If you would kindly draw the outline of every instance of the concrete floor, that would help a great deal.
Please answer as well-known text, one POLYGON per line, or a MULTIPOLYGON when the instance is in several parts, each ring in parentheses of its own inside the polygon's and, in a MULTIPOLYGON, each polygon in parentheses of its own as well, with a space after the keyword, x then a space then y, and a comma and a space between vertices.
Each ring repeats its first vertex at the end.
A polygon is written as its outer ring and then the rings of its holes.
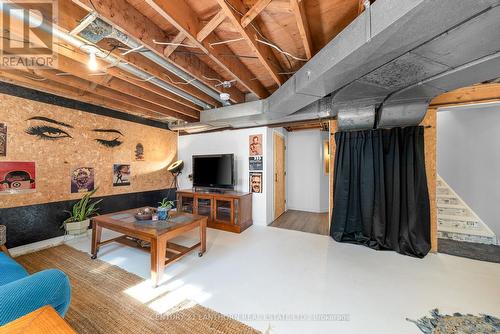
MULTIPOLYGON (((428 314, 431 309, 438 308, 443 314, 456 312, 500 316, 500 265, 441 254, 431 254, 423 259, 417 259, 390 252, 382 252, 356 245, 336 243, 328 236, 254 225, 241 235, 208 229, 208 251, 201 259, 194 253, 166 268, 164 282, 157 290, 150 287, 149 276, 149 255, 143 251, 116 244, 102 246, 99 256, 100 259, 143 277, 145 282, 125 291, 161 314, 183 299, 188 298, 224 314, 235 315, 237 319, 267 333, 365 333, 420 333, 416 326, 404 318, 416 319, 428 314), (326 314, 329 320, 318 321, 311 318, 326 314), (297 316, 302 320, 283 319, 297 316)), ((88 252, 90 245, 89 237, 67 241, 73 247, 88 252)), ((195 241, 198 234, 194 233, 175 241, 187 244, 195 241)), ((105 230, 104 237, 113 236, 105 230)))

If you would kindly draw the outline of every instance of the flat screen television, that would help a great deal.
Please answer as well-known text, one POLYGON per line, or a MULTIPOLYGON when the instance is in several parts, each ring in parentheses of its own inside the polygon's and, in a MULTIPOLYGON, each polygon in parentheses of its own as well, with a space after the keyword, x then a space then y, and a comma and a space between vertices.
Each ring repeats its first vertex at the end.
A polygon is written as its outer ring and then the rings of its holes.
POLYGON ((193 169, 193 186, 196 187, 224 188, 225 189, 234 189, 234 154, 221 154, 217 155, 196 155, 192 157, 193 169))

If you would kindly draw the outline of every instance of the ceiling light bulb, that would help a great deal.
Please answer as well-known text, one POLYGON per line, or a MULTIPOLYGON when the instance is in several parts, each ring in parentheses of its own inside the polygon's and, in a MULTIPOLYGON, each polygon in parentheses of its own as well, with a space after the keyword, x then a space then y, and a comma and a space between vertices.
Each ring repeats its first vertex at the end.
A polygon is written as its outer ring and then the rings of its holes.
POLYGON ((89 55, 88 68, 92 71, 96 71, 98 70, 98 66, 96 58, 96 56, 95 52, 91 52, 89 55))

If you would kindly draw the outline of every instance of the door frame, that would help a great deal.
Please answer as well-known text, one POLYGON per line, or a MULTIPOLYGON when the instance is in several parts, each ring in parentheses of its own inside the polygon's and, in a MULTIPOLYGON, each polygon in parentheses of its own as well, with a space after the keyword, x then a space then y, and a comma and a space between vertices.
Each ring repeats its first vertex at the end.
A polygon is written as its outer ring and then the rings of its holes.
POLYGON ((285 212, 286 212, 286 146, 285 135, 273 130, 273 176, 272 174, 273 180, 273 221, 275 220, 285 212), (284 209, 283 213, 278 216, 276 214, 276 184, 275 180, 276 170, 276 139, 277 135, 283 139, 283 172, 284 176, 283 180, 284 196, 283 195, 284 201, 284 209))

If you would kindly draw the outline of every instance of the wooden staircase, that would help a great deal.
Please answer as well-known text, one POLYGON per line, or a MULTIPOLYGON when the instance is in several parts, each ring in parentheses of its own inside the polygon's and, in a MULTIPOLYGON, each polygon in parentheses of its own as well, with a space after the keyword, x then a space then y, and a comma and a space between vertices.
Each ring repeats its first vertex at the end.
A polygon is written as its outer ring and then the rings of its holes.
POLYGON ((491 230, 479 217, 453 190, 438 174, 437 186, 438 230, 438 238, 449 239, 460 241, 488 244, 497 244, 497 239, 495 235, 491 230))

